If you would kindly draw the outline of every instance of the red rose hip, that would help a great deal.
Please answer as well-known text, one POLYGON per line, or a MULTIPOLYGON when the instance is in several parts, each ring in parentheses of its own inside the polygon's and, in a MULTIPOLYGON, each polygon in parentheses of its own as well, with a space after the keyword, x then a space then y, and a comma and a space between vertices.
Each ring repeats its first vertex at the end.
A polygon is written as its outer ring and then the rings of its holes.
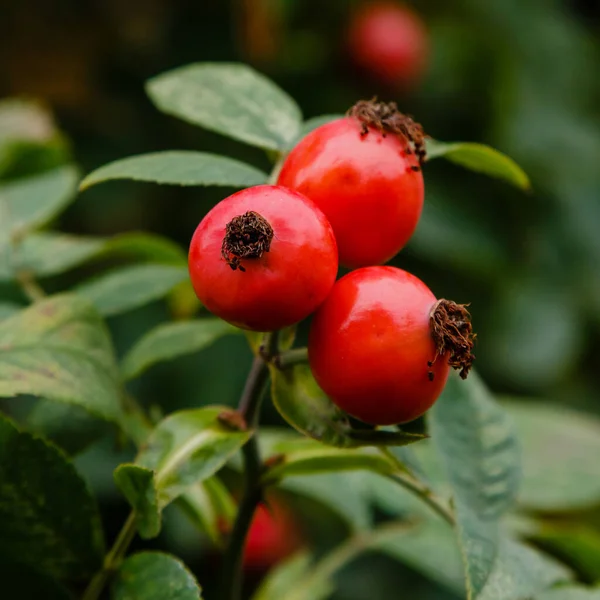
POLYGON ((314 317, 309 334, 309 362, 316 381, 333 402, 351 415, 369 424, 386 425, 408 422, 425 413, 435 402, 445 385, 450 366, 461 369, 461 376, 466 377, 472 361, 473 336, 468 312, 465 307, 446 300, 438 301, 422 280, 396 267, 381 266, 358 269, 341 278, 314 317))
POLYGON ((332 226, 337 240, 340 263, 350 268, 386 263, 403 248, 415 230, 421 214, 424 198, 424 185, 419 163, 424 157, 423 133, 420 126, 397 111, 394 104, 360 102, 350 112, 350 116, 322 125, 307 135, 289 154, 283 165, 278 178, 279 184, 298 191, 310 198, 325 214, 332 226))
POLYGON ((423 21, 415 12, 406 6, 391 2, 375 2, 363 6, 352 18, 349 30, 348 40, 349 52, 352 60, 358 67, 373 79, 390 86, 398 85, 405 88, 413 87, 422 76, 427 66, 429 54, 429 37, 423 21))
POLYGON ((277 186, 262 185, 243 190, 225 199, 215 206, 198 225, 190 245, 188 263, 191 280, 198 298, 214 314, 239 327, 257 331, 269 331, 288 326, 305 318, 321 304, 331 289, 336 277, 338 266, 336 241, 331 227, 323 213, 309 200, 299 193, 277 186))

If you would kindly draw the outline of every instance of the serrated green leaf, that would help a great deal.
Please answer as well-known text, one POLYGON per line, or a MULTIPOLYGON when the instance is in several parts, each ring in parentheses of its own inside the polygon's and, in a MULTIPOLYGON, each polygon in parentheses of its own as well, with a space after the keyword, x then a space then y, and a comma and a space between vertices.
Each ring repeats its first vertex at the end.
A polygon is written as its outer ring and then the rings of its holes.
POLYGON ((297 365, 283 371, 271 368, 272 385, 271 386, 273 403, 283 418, 298 431, 325 444, 346 448, 377 445, 405 445, 422 440, 425 436, 400 432, 358 430, 351 428, 347 415, 335 406, 319 388, 307 365, 297 365))
POLYGON ((30 394, 79 406, 93 414, 110 421, 119 421, 122 415, 119 400, 118 374, 108 333, 96 310, 85 300, 75 295, 56 295, 39 302, 0 323, 0 397, 10 397, 22 394, 30 394))
POLYGON ((216 406, 175 412, 159 423, 140 450, 134 465, 119 467, 116 482, 139 515, 139 519, 150 527, 144 529, 144 536, 157 535, 160 527, 156 528, 156 507, 161 510, 188 490, 191 486, 212 476, 246 443, 252 432, 248 430, 237 430, 226 424, 226 417, 232 414, 231 408, 216 406), (155 475, 152 480, 140 470, 135 471, 136 465, 155 475), (135 480, 131 478, 132 472, 135 480))
POLYGON ((128 380, 137 377, 154 364, 198 351, 208 346, 225 335, 239 332, 241 331, 217 318, 207 318, 190 321, 174 322, 160 325, 143 336, 124 357, 121 368, 124 380, 128 380))
POLYGON ((100 566, 103 554, 100 521, 95 502, 73 466, 58 449, 28 433, 21 432, 7 419, 0 417, 0 552, 8 554, 12 559, 50 576, 78 581, 86 578, 100 566))
POLYGON ((74 291, 92 302, 103 316, 111 316, 127 311, 163 297, 169 293, 175 286, 188 278, 188 272, 186 267, 157 264, 145 264, 122 267, 112 270, 76 287, 74 291))
POLYGON ((490 576, 497 558, 499 539, 499 519, 512 503, 516 494, 519 482, 520 464, 517 442, 509 418, 501 407, 496 404, 483 383, 475 373, 471 373, 467 381, 460 380, 457 375, 451 376, 442 395, 429 414, 432 439, 441 459, 453 492, 458 534, 466 571, 468 598, 477 598, 490 576))
POLYGON ((0 185, 0 240, 4 241, 12 235, 21 235, 26 232, 44 225, 63 210, 74 198, 77 191, 78 174, 76 169, 71 166, 65 166, 37 175, 11 183, 0 185))
POLYGON ((177 499, 177 503, 196 527, 207 535, 216 546, 222 546, 223 542, 222 527, 229 532, 237 512, 237 505, 227 488, 216 475, 189 487, 186 492, 177 499))
POLYGON ((122 464, 114 471, 114 481, 135 511, 137 528, 141 537, 147 539, 155 537, 159 534, 161 527, 161 512, 158 502, 158 494, 155 483, 155 474, 152 470, 133 464, 122 464))
POLYGON ((71 456, 77 454, 111 431, 111 427, 106 421, 98 419, 82 408, 72 404, 66 404, 39 398, 32 410, 28 413, 26 423, 27 429, 54 443, 71 456))
POLYGON ((511 158, 495 149, 483 144, 467 142, 447 143, 427 139, 427 160, 443 157, 470 170, 482 173, 491 177, 502 179, 523 190, 528 190, 532 187, 528 176, 518 164, 511 158))
POLYGON ((201 600, 201 589, 191 572, 187 568, 180 560, 171 555, 159 552, 142 552, 133 555, 126 559, 119 569, 111 590, 113 600, 201 600))
POLYGON ((84 178, 80 185, 81 191, 105 181, 125 179, 162 184, 186 186, 221 186, 241 188, 267 183, 267 175, 254 167, 230 158, 207 153, 191 151, 166 151, 130 157, 113 162, 96 169, 84 178))
POLYGON ((535 600, 600 600, 600 588, 586 588, 582 586, 562 586, 544 592, 541 594, 535 597, 535 600))
POLYGON ((85 262, 98 254, 105 244, 105 240, 97 238, 82 237, 49 232, 31 234, 24 238, 16 248, 5 247, 4 253, 4 260, 0 260, 0 280, 13 280, 18 271, 26 271, 37 277, 52 276, 69 270, 85 262))
POLYGON ((515 423, 523 449, 523 480, 519 494, 520 503, 535 510, 558 511, 583 509, 600 503, 600 466, 597 459, 600 454, 600 419, 595 415, 578 412, 566 407, 533 400, 513 399, 503 404, 515 423))
POLYGON ((196 63, 161 74, 147 82, 147 92, 154 104, 162 111, 191 123, 261 148, 273 150, 285 150, 297 136, 301 125, 301 112, 294 101, 271 81, 247 65, 231 63, 196 63))

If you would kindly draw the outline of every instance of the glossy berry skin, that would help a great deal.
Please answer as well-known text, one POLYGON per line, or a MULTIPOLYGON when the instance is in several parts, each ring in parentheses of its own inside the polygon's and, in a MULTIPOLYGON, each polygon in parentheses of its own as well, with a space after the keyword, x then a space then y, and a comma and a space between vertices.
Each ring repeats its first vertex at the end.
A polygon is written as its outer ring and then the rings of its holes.
POLYGON ((409 422, 426 412, 434 403, 443 389, 448 376, 449 366, 441 355, 430 368, 427 361, 433 361, 436 350, 430 331, 429 315, 437 299, 424 283, 406 271, 391 266, 377 266, 355 270, 338 280, 327 300, 316 313, 311 326, 308 345, 310 366, 317 382, 334 403, 351 415, 367 423, 378 425, 388 425, 409 422))
POLYGON ((307 135, 289 154, 279 174, 278 183, 300 192, 309 198, 324 212, 332 226, 337 240, 340 264, 352 268, 385 263, 401 250, 414 232, 421 214, 424 200, 424 185, 421 171, 412 169, 418 167, 418 161, 414 153, 408 153, 408 141, 402 135, 383 134, 371 127, 366 135, 361 135, 362 124, 355 117, 345 117, 319 127, 307 135))
POLYGON ((266 570, 278 562, 286 558, 300 547, 301 541, 299 533, 290 515, 277 505, 271 503, 268 507, 263 504, 259 505, 255 513, 246 541, 243 558, 243 567, 247 570, 262 571, 266 570))
POLYGON ((429 51, 429 37, 423 22, 419 16, 406 6, 392 2, 375 2, 364 6, 356 13, 351 21, 348 37, 349 52, 354 63, 373 78, 389 86, 412 87, 418 82, 427 67, 429 51))
POLYGON ((338 266, 336 243, 331 226, 321 211, 309 200, 298 193, 281 187, 264 185, 245 189, 225 199, 215 206, 198 225, 190 245, 188 263, 191 281, 198 297, 210 312, 239 327, 257 331, 270 331, 291 325, 303 319, 315 310, 326 298, 336 278, 338 266), (266 219, 272 228, 273 236, 269 251, 258 258, 241 259, 244 270, 231 268, 222 256, 221 250, 227 224, 234 218, 249 211, 254 211, 266 219))

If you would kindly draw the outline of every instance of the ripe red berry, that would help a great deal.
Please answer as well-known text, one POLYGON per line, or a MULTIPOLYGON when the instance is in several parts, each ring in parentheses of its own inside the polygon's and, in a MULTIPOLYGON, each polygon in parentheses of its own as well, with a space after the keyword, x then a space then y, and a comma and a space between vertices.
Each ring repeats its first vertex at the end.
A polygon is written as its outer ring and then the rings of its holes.
POLYGON ((465 307, 446 300, 439 301, 421 280, 407 272, 393 266, 359 268, 338 280, 328 298, 315 314, 309 334, 309 362, 316 381, 333 402, 348 413, 365 422, 378 425, 387 425, 408 422, 425 413, 434 403, 443 389, 451 366, 462 369, 461 376, 466 377, 473 358, 471 351, 474 337, 471 330, 470 317, 465 307))
POLYGON ((429 53, 429 37, 423 21, 416 13, 406 6, 392 2, 383 1, 365 5, 353 16, 349 29, 348 44, 351 58, 355 64, 374 79, 390 86, 410 87, 417 83, 427 66, 429 53))
POLYGON ((338 267, 336 243, 331 226, 321 211, 309 200, 297 192, 280 187, 263 185, 243 190, 225 199, 215 206, 198 225, 190 245, 188 263, 192 283, 199 300, 214 314, 239 327, 259 331, 270 331, 296 323, 310 314, 323 302, 334 283, 338 267))
POLYGON ((296 190, 307 196, 325 213, 334 230, 338 246, 340 263, 351 268, 384 263, 400 251, 414 232, 421 214, 424 198, 424 186, 419 164, 424 155, 423 132, 419 125, 398 112, 394 104, 360 102, 352 110, 349 116, 321 126, 310 133, 291 151, 284 163, 278 178, 279 184, 296 190))
POLYGON ((264 571, 276 563, 286 558, 301 546, 301 538, 299 532, 290 514, 277 504, 271 502, 268 507, 262 504, 257 507, 246 541, 243 559, 243 565, 246 570, 264 571))

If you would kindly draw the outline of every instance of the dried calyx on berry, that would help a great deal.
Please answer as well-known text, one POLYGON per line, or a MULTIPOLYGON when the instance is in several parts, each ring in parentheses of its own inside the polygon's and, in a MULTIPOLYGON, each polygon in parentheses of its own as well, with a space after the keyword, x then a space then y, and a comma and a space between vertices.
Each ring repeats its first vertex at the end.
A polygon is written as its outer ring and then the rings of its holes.
POLYGON ((239 269, 242 273, 246 270, 241 263, 242 259, 252 259, 261 258, 265 252, 269 252, 274 233, 272 227, 266 219, 254 211, 249 211, 241 215, 235 217, 226 225, 224 238, 221 249, 221 255, 228 265, 234 270, 239 269))
MULTIPOLYGON (((358 119, 362 126, 361 135, 367 135, 370 127, 377 129, 382 135, 391 134, 401 135, 408 140, 409 144, 408 152, 414 152, 421 166, 426 160, 425 134, 421 125, 408 116, 399 111, 396 102, 383 103, 374 98, 368 101, 364 100, 359 101, 347 112, 348 116, 358 119)), ((415 165, 414 170, 420 170, 415 165)))
MULTIPOLYGON (((430 323, 431 333, 436 349, 436 356, 429 364, 430 368, 438 358, 447 356, 449 365, 456 370, 460 370, 460 377, 465 380, 475 358, 473 351, 476 335, 473 331, 470 314, 467 309, 467 305, 461 305, 449 300, 441 299, 436 302, 430 313, 430 323)), ((429 371, 429 377, 433 379, 433 372, 429 371)))

